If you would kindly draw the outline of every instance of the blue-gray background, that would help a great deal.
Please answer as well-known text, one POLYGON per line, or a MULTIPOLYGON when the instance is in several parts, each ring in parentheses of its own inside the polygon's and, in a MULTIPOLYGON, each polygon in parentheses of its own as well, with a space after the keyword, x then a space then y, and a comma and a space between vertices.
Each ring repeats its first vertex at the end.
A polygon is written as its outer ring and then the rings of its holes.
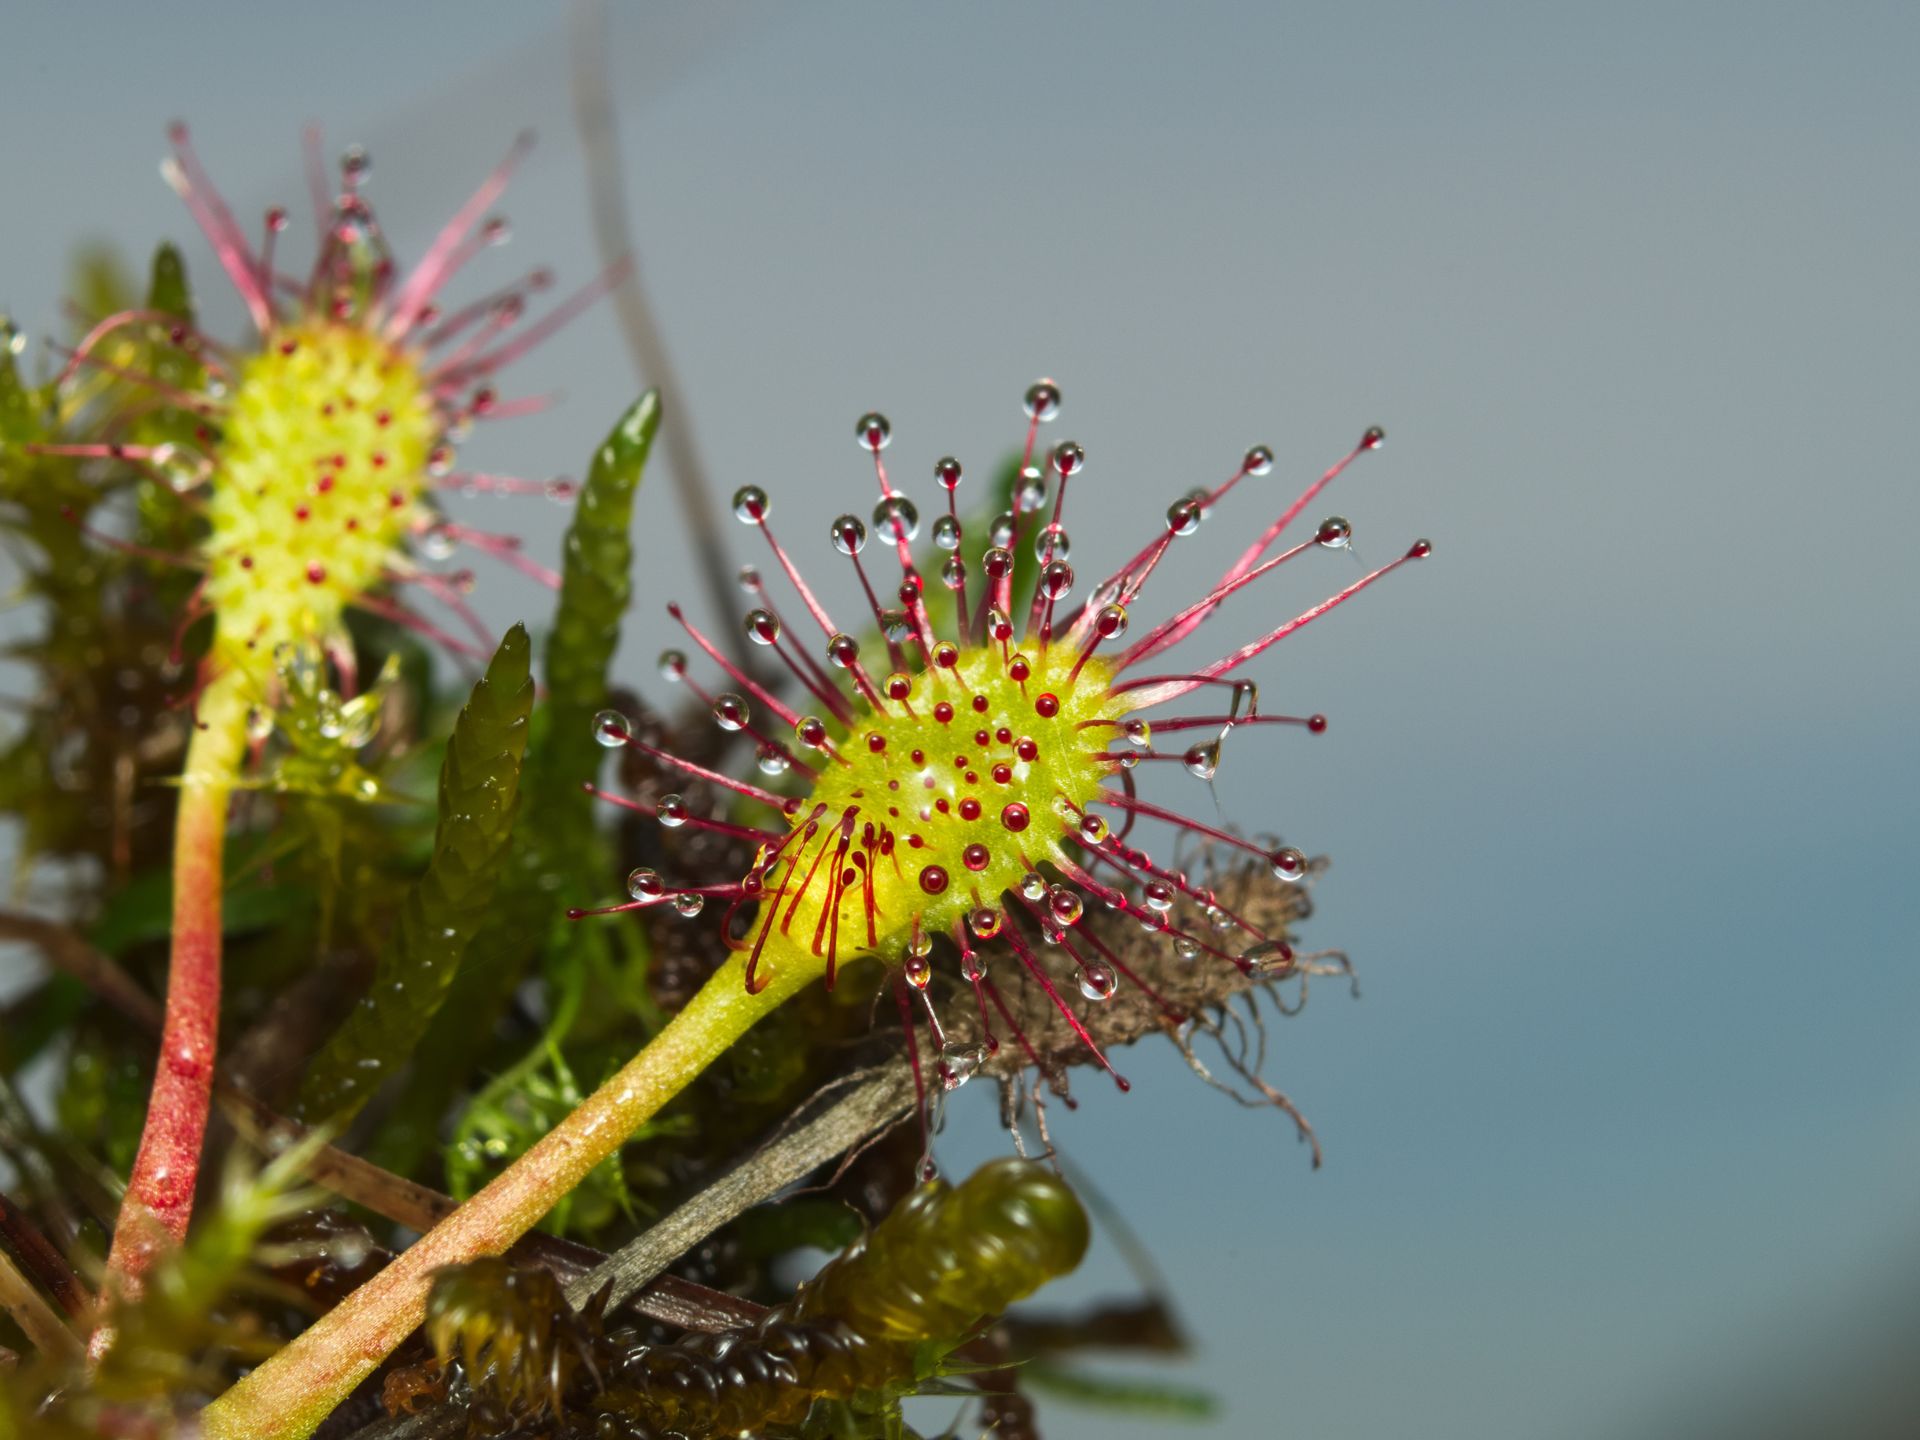
MULTIPOLYGON (((1234 747, 1221 791, 1227 816, 1333 855, 1309 939, 1352 951, 1368 987, 1357 1005, 1328 987, 1278 1032, 1268 1074, 1303 1103, 1328 1143, 1327 1169, 1311 1174, 1285 1123, 1205 1092, 1163 1045, 1126 1056, 1131 1098, 1092 1085, 1060 1134, 1173 1275, 1200 1350, 1182 1378, 1224 1397, 1218 1436, 1584 1437, 1779 1431, 1845 1433, 1912 1351, 1920 1250, 1916 789, 1915 421, 1920 17, 1902 5, 1092 5, 620 8, 609 36, 636 237, 684 387, 668 423, 695 426, 718 486, 764 483, 817 572, 824 518, 868 492, 850 421, 875 405, 895 420, 894 471, 927 499, 926 468, 950 448, 980 472, 1018 438, 1018 391, 1052 373, 1091 461, 1072 529, 1088 568, 1141 542, 1172 492, 1222 477, 1248 442, 1274 443, 1279 472, 1182 548, 1155 589, 1179 601, 1235 548, 1234 537, 1378 420, 1392 437, 1317 508, 1349 514, 1370 562, 1430 533, 1437 555, 1271 653, 1256 668, 1269 705, 1329 711, 1329 735, 1267 734, 1234 747)), ((573 278, 593 269, 560 11, 449 4, 10 7, 0 22, 0 298, 32 329, 52 326, 72 240, 111 236, 135 256, 189 226, 154 172, 166 120, 186 117, 240 212, 302 198, 296 136, 310 118, 375 148, 374 197, 409 254, 524 123, 545 142, 507 202, 517 236, 488 277, 548 258, 573 278)), ((513 373, 508 391, 565 389, 558 411, 484 432, 470 458, 522 474, 576 469, 636 383, 604 307, 513 373)), ((649 685, 669 596, 699 597, 669 487, 656 477, 645 499, 628 671, 649 685)), ((1218 653, 1353 575, 1339 557, 1321 557, 1214 623, 1190 654, 1218 653)), ((498 500, 474 507, 551 553, 562 512, 498 500)), ((1166 1426, 1055 1410, 1050 1436, 1146 1435, 1166 1426)), ((952 1169, 998 1145, 984 1098, 945 1144, 952 1169)), ((1124 1290, 1129 1277, 1110 1247, 1059 1298, 1124 1290)), ((198 242, 190 254, 220 332, 240 324, 198 242)), ((503 575, 483 595, 499 621, 545 604, 503 575)))

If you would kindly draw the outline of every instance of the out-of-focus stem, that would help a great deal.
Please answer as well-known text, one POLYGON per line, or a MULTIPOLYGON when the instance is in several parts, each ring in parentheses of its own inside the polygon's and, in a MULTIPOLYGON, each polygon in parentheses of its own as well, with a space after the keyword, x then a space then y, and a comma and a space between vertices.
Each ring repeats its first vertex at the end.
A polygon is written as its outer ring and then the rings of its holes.
POLYGON ((200 696, 181 786, 175 833, 171 953, 161 1044, 143 1132, 107 1262, 109 1281, 128 1294, 136 1291, 159 1248, 183 1240, 191 1213, 210 1101, 219 1018, 222 927, 222 868, 229 795, 245 747, 249 681, 239 667, 230 667, 211 682, 200 696))
POLYGON ((299 1440, 311 1432, 423 1320, 430 1277, 435 1269, 502 1252, 755 1023, 822 973, 818 962, 795 952, 778 965, 763 991, 748 993, 742 959, 737 954, 644 1049, 515 1163, 366 1284, 210 1405, 200 1416, 200 1434, 207 1440, 299 1440))

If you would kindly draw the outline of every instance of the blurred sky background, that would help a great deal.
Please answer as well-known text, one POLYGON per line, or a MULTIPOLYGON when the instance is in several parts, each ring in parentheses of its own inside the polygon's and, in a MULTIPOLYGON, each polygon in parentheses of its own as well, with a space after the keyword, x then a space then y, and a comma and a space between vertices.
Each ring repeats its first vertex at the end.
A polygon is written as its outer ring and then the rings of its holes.
MULTIPOLYGON (((979 476, 1019 440, 1023 386, 1053 374, 1090 465, 1069 517, 1077 563, 1132 553, 1178 491, 1225 477, 1250 442, 1274 444, 1277 473, 1178 548, 1150 593, 1179 604, 1237 552, 1236 540, 1377 421, 1390 437, 1312 511, 1345 513, 1370 564, 1429 534, 1437 554, 1266 655, 1254 670, 1270 708, 1331 715, 1324 738, 1272 731, 1228 747, 1223 813, 1334 857, 1306 938, 1353 953, 1366 996, 1318 986, 1304 1016, 1277 1026, 1267 1073, 1311 1115, 1329 1156, 1316 1175, 1285 1121, 1214 1096, 1158 1042, 1126 1055, 1131 1097, 1082 1078, 1082 1112, 1055 1120, 1065 1150, 1121 1207, 1171 1276, 1200 1350, 1169 1378, 1223 1397, 1211 1437, 1418 1435, 1437 1440, 1856 1433, 1916 1404, 1896 1383, 1920 1341, 1920 760, 1920 614, 1910 560, 1919 520, 1920 9, 1900 4, 1748 4, 618 6, 606 40, 644 277, 683 380, 666 423, 693 426, 718 487, 766 485, 807 565, 845 605, 824 522, 871 489, 850 426, 869 407, 893 417, 892 473, 925 503, 933 458, 952 450, 979 476)), ((372 196, 404 255, 418 249, 523 125, 544 142, 505 202, 515 241, 477 267, 468 293, 545 259, 573 280, 593 272, 586 180, 569 112, 565 11, 489 4, 24 5, 0 15, 0 303, 36 333, 54 326, 73 242, 110 237, 141 263, 159 237, 183 238, 215 334, 241 334, 241 314, 156 169, 167 120, 184 117, 241 215, 303 198, 297 137, 309 119, 373 149, 372 196)), ((606 306, 512 372, 509 392, 563 388, 564 405, 477 436, 467 457, 509 473, 576 472, 637 383, 606 306)), ((627 671, 650 692, 671 596, 706 614, 668 484, 648 482, 627 671)), ((1219 654, 1358 574, 1342 556, 1315 556, 1208 626, 1189 658, 1219 654)), ((950 1170, 1000 1148, 990 1096, 970 1096, 941 1151, 950 1170)), ((466 506, 554 553, 563 510, 492 499, 466 506)), ((1148 1436, 1174 1427, 1049 1406, 1053 1440, 1148 1436)), ((483 610, 500 623, 548 604, 504 571, 486 581, 483 610)), ((1108 1246, 1054 1300, 1125 1291, 1129 1273, 1108 1246)), ((765 558, 731 521, 738 558, 765 558)))

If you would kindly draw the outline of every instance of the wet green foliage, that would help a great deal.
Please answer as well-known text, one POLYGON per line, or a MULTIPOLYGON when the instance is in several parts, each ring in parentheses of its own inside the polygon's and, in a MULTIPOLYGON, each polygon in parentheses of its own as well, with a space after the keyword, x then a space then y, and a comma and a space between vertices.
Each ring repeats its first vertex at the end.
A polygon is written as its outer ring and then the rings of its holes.
MULTIPOLYGON (((0 532, 20 573, 15 600, 32 602, 45 618, 40 634, 9 647, 7 655, 34 668, 39 701, 0 752, 0 810, 21 820, 23 855, 98 860, 123 879, 149 857, 163 854, 170 828, 171 796, 154 793, 153 782, 176 771, 187 733, 178 707, 186 677, 175 632, 194 580, 188 572, 149 557, 170 548, 188 521, 184 505, 165 485, 142 484, 131 468, 42 448, 95 440, 94 419, 125 398, 131 387, 108 374, 61 391, 22 376, 23 338, 0 316, 0 532), (137 550, 104 548, 86 533, 102 513, 133 512, 122 529, 137 550)), ((155 257, 146 308, 189 319, 191 307, 177 253, 164 246, 155 257)), ((156 361, 164 346, 122 333, 104 345, 111 363, 123 368, 156 361)), ((127 443, 158 443, 165 420, 150 412, 114 438, 127 443)), ((136 303, 115 274, 101 273, 94 286, 115 309, 136 303)), ((175 352, 165 362, 186 381, 198 364, 175 352)))
POLYGON ((518 624, 509 630, 456 722, 442 764, 438 796, 438 820, 431 861, 406 898, 391 944, 378 956, 372 983, 345 1023, 309 1068, 298 1107, 304 1118, 337 1121, 352 1113, 384 1078, 403 1064, 447 993, 468 944, 486 916, 521 800, 520 775, 533 699, 528 632, 518 624))
POLYGON ((0 1386, 0 1440, 81 1440, 85 1437, 156 1435, 231 1382, 239 1367, 259 1363, 278 1343, 259 1327, 254 1309, 262 1299, 284 1299, 264 1267, 277 1256, 261 1244, 271 1228, 310 1211, 320 1196, 298 1185, 317 1140, 289 1150, 256 1173, 237 1163, 229 1164, 214 1205, 182 1249, 166 1254, 152 1271, 139 1300, 109 1302, 100 1317, 116 1338, 102 1360, 92 1365, 77 1357, 62 1362, 44 1356, 0 1386))
POLYGON ((588 964, 615 977, 627 967, 612 952, 614 937, 568 925, 562 916, 567 905, 587 903, 610 861, 589 799, 580 786, 596 777, 603 752, 586 741, 592 716, 608 702, 609 670, 626 611, 633 555, 630 534, 633 505, 660 421, 659 394, 649 390, 626 412, 595 453, 564 542, 561 590, 542 658, 546 690, 525 761, 527 801, 514 831, 511 857, 485 922, 439 1016, 421 1045, 416 1083, 401 1100, 380 1139, 377 1154, 396 1169, 412 1169, 436 1142, 440 1119, 459 1082, 480 1056, 514 985, 535 956, 547 956, 550 976, 588 964))
MULTIPOLYGON (((651 391, 633 405, 594 453, 564 541, 558 603, 523 592, 534 625, 513 627, 472 689, 407 628, 361 612, 350 615, 351 656, 292 649, 273 656, 227 838, 220 1078, 255 1101, 324 1125, 339 1146, 400 1173, 372 1178, 373 1208, 292 1188, 308 1148, 203 1205, 188 1247, 156 1271, 146 1299, 113 1315, 122 1340, 92 1379, 32 1354, 21 1332, 0 1318, 0 1343, 24 1360, 0 1385, 0 1436, 167 1435, 170 1425, 320 1313, 411 1237, 393 1207, 425 1184, 468 1196, 531 1146, 642 1043, 721 959, 715 931, 649 915, 570 923, 566 907, 605 902, 609 878, 644 863, 712 881, 740 874, 738 839, 634 825, 583 793, 610 755, 590 741, 592 715, 611 704, 637 714, 610 671, 630 597, 636 500, 662 413, 651 391)), ((814 1440, 904 1440, 903 1396, 1012 1388, 1026 1359, 1007 1308, 1080 1260, 1088 1225, 1074 1194, 1046 1168, 1016 1160, 990 1165, 959 1186, 917 1185, 920 1139, 903 1128, 797 1199, 749 1210, 676 1259, 671 1272, 767 1310, 760 1323, 710 1336, 568 1306, 555 1279, 518 1258, 469 1267, 436 1291, 432 1341, 460 1372, 452 1393, 478 1435, 533 1416, 555 1437, 753 1434, 814 1440), (797 1293, 775 1278, 798 1251, 845 1250, 797 1293)), ((77 342, 102 315, 141 313, 97 337, 98 367, 37 374, 0 328, 0 527, 33 619, 9 653, 33 678, 0 742, 0 810, 21 835, 14 905, 60 916, 72 941, 150 1001, 166 984, 174 799, 208 635, 188 564, 206 528, 169 446, 199 454, 213 423, 132 384, 133 373, 180 392, 203 388, 210 372, 187 342, 195 307, 179 252, 162 247, 139 294, 110 260, 94 256, 79 273, 77 342), (144 461, 101 452, 110 444, 139 447, 144 461)), ((109 1004, 98 977, 51 956, 0 1016, 0 1155, 19 1225, 32 1226, 82 1282, 97 1275, 148 1097, 156 1044, 139 1008, 109 1004), (51 1073, 52 1113, 37 1117, 18 1092, 28 1066, 51 1073)), ((836 993, 815 987, 765 1020, 551 1212, 541 1242, 588 1264, 710 1185, 831 1081, 894 1048, 875 1038, 868 973, 852 965, 836 993)), ((966 553, 974 559, 1021 486, 1014 461, 993 472, 966 521, 966 553)), ((1131 1395, 1051 1367, 1033 1374, 1101 1401, 1186 1414, 1173 1392, 1131 1395)), ((716 743, 705 715, 642 715, 682 752, 716 743)), ((1008 1437, 1034 1434, 1031 1406, 1011 1391, 988 1407, 1008 1437)), ((1017 547, 1012 605, 1023 613, 1039 570, 1030 541, 1017 547)), ((951 625, 952 592, 936 584, 925 596, 942 630, 951 625)), ((621 780, 641 788, 659 779, 628 751, 621 780)))
POLYGON ((490 1259, 440 1273, 429 1300, 427 1331, 442 1365, 458 1361, 470 1400, 469 1435, 496 1434, 507 1424, 547 1424, 554 1436, 649 1440, 670 1435, 875 1436, 904 1434, 898 1401, 969 1367, 947 1359, 1008 1307, 1077 1266, 1089 1241, 1087 1215, 1067 1184, 1043 1165, 1010 1157, 984 1165, 957 1188, 936 1181, 911 1192, 878 1226, 831 1262, 790 1301, 749 1328, 657 1346, 605 1327, 604 1292, 578 1314, 565 1305, 551 1277, 490 1259))

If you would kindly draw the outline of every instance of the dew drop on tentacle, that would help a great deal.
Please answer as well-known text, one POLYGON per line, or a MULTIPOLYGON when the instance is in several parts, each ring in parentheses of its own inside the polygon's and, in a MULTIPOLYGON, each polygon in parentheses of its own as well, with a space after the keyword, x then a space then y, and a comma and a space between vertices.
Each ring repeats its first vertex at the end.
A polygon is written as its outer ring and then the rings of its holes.
POLYGON ((958 519, 950 514, 936 516, 933 522, 930 533, 934 544, 939 548, 948 551, 957 550, 963 537, 962 526, 958 519))
POLYGON ((1186 537, 1196 533, 1200 526, 1203 510, 1200 504, 1191 497, 1184 497, 1168 507, 1166 519, 1167 528, 1171 536, 1186 537))
POLYGON ((1308 862, 1304 853, 1295 847, 1283 846, 1273 852, 1269 858, 1272 872, 1276 878, 1292 883, 1298 883, 1306 878, 1308 871, 1308 862))
POLYGON ((604 748, 617 748, 627 743, 632 734, 631 722, 625 714, 615 709, 605 709, 595 715, 592 726, 594 738, 604 748))
POLYGON ((1287 942, 1280 940, 1265 940, 1241 952, 1241 961, 1271 978, 1287 978, 1295 969, 1295 952, 1287 942))
POLYGON ((937 461, 934 468, 936 483, 943 489, 949 492, 956 490, 961 481, 963 474, 961 463, 955 457, 947 456, 937 461))
POLYGON ((638 867, 629 872, 626 883, 627 892, 633 900, 656 899, 668 893, 666 883, 656 870, 646 867, 638 867))
POLYGON ((1058 416, 1061 400, 1061 393, 1057 383, 1048 378, 1044 378, 1031 385, 1025 393, 1024 408, 1029 418, 1042 423, 1049 422, 1058 416))
MULTIPOLYGON (((1250 719, 1258 716, 1258 685, 1252 680, 1238 680, 1232 686, 1229 713, 1229 723, 1237 723, 1243 719, 1250 719)), ((1325 730, 1325 717, 1313 717, 1319 721, 1318 730, 1325 730)), ((1310 730, 1314 728, 1313 718, 1308 721, 1310 730)))
POLYGON ((855 514, 843 513, 830 524, 830 538, 836 550, 843 555, 856 556, 862 552, 867 540, 867 530, 865 525, 855 514))
POLYGON ((748 611, 743 621, 744 632, 753 643, 766 647, 775 645, 783 632, 779 619, 766 609, 756 608, 748 611))
POLYGON ((685 653, 676 649, 668 649, 661 652, 657 662, 658 670, 663 679, 671 683, 678 683, 684 680, 687 672, 688 662, 685 653))
POLYGON ((883 541, 895 544, 912 541, 917 537, 920 522, 917 507, 902 494, 890 494, 877 503, 871 516, 875 532, 883 541))
POLYGON ((1323 520, 1316 533, 1316 542, 1324 548, 1337 550, 1346 548, 1350 545, 1352 537, 1352 526, 1344 517, 1335 515, 1323 520))
POLYGON ((761 525, 770 513, 770 503, 766 492, 757 486, 748 485, 739 488, 733 496, 732 507, 734 515, 742 524, 761 525))
POLYGON ((668 829, 678 828, 686 824, 690 816, 690 810, 683 796, 675 792, 661 796, 655 805, 655 811, 659 824, 668 829))
POLYGON ((1210 742, 1194 744, 1183 755, 1183 764, 1188 773, 1200 779, 1210 781, 1215 778, 1219 767, 1221 752, 1221 742, 1217 739, 1210 742))
POLYGON ((943 1088, 950 1092, 959 1089, 975 1075, 986 1058, 987 1052, 985 1045, 965 1045, 951 1043, 940 1051, 936 1072, 943 1088))
POLYGON ((1091 1001, 1104 1002, 1111 998, 1118 986, 1114 970, 1104 963, 1095 961, 1082 966, 1079 976, 1079 987, 1083 995, 1091 1001))
POLYGON ((1264 445, 1256 445, 1249 448, 1243 459, 1242 472, 1248 476, 1263 477, 1271 473, 1274 463, 1274 457, 1271 447, 1264 445))
POLYGON ((857 419, 855 429, 856 439, 861 448, 876 454, 886 448, 891 442, 891 427, 887 417, 877 412, 870 412, 857 419))

